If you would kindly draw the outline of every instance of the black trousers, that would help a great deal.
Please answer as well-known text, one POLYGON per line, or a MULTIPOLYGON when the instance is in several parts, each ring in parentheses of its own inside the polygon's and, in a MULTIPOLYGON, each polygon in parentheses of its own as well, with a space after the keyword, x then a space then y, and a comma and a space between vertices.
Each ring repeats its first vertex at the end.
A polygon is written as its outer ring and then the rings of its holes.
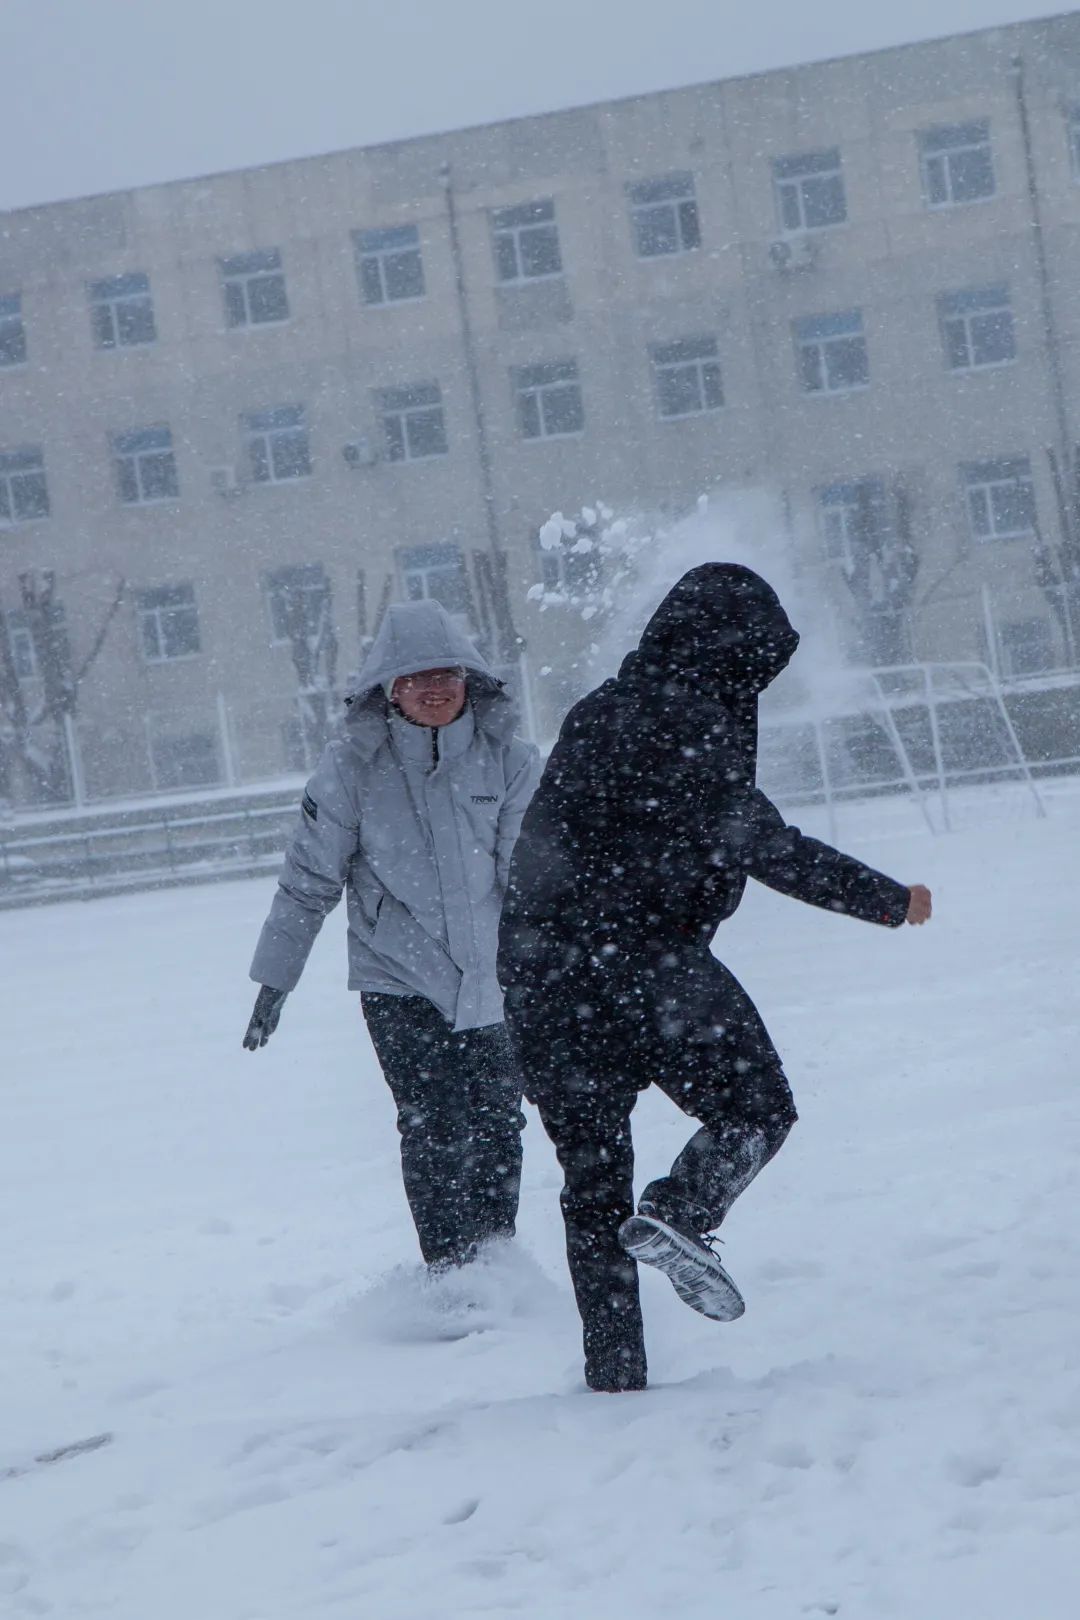
POLYGON ((723 964, 701 951, 610 983, 577 972, 568 988, 548 981, 544 995, 508 995, 507 1020, 525 1075, 527 1093, 535 1100, 565 1176, 561 1197, 570 1272, 583 1325, 586 1380, 595 1389, 644 1388, 647 1370, 636 1266, 618 1245, 618 1228, 633 1211, 634 1156, 630 1118, 639 1091, 654 1082, 700 1126, 665 1175, 649 1183, 640 1199, 659 1219, 701 1234, 719 1227, 734 1201, 780 1147, 797 1116, 779 1056, 751 999, 723 964))
POLYGON ((396 1101, 404 1185, 423 1257, 430 1265, 459 1264, 471 1258, 484 1240, 514 1235, 522 1161, 521 1086, 515 1058, 503 1024, 455 1032, 437 1008, 423 997, 363 993, 361 1000, 365 1018, 384 1076, 396 1101))

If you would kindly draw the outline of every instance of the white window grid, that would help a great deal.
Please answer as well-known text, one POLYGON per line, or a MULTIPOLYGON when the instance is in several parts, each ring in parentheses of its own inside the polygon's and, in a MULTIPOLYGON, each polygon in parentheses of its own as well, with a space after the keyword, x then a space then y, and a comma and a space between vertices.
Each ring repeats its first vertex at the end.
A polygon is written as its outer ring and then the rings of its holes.
POLYGON ((464 559, 460 546, 451 542, 439 542, 431 545, 405 548, 399 553, 399 563, 406 600, 413 601, 431 599, 440 603, 457 625, 471 634, 470 594, 464 559))
POLYGON ((519 426, 523 437, 527 439, 574 437, 583 433, 585 425, 584 409, 576 360, 515 368, 512 373, 517 406, 519 426))
POLYGON ((23 320, 21 293, 0 296, 0 368, 11 368, 25 364, 27 357, 26 333, 23 320))
POLYGON ((960 469, 966 497, 971 536, 977 542, 1028 537, 1035 532, 1036 520, 1035 492, 1029 457, 1015 457, 965 465, 960 469))
POLYGON ((628 184, 627 190, 635 251, 639 258, 673 255, 698 249, 701 243, 700 222, 693 177, 689 172, 628 184))
POLYGON ((90 283, 88 289, 94 345, 101 350, 135 346, 156 342, 156 330, 149 279, 145 273, 130 273, 90 283))
POLYGON ((310 476, 312 470, 306 413, 303 406, 282 406, 263 412, 249 413, 244 419, 248 450, 250 475, 254 483, 283 483, 310 476))
POLYGON ((1080 181, 1080 102, 1068 108, 1066 115, 1066 130, 1071 167, 1074 179, 1080 181))
POLYGON ((280 250, 273 249, 232 256, 219 260, 224 290, 226 326, 232 329, 285 322, 289 317, 289 308, 280 250))
POLYGON ((42 452, 34 447, 0 454, 0 528, 9 528, 18 524, 43 520, 50 515, 47 485, 42 452))
MULTIPOLYGON (((32 632, 24 621, 21 613, 11 613, 6 615, 6 625, 9 645, 16 678, 21 681, 35 679, 38 673, 38 666, 32 632)), ((4 625, 5 619, 0 616, 0 629, 4 625)))
POLYGON ((112 445, 120 499, 126 505, 148 505, 176 499, 179 495, 178 479, 170 429, 166 426, 155 426, 118 435, 113 438, 112 445))
POLYGON ((988 121, 984 120, 962 125, 942 126, 922 132, 919 138, 924 197, 928 208, 949 207, 987 200, 995 194, 996 188, 988 121))
POLYGON ((715 338, 699 337, 652 345, 650 349, 658 413, 664 420, 673 420, 721 409, 724 404, 722 375, 718 357, 718 344, 715 338))
POLYGON ((807 394, 836 395, 860 390, 869 386, 869 364, 861 311, 852 311, 828 316, 800 318, 794 324, 794 330, 801 388, 807 394))
POLYGON ((884 509, 884 487, 880 479, 862 479, 825 486, 817 491, 818 524, 826 561, 850 565, 869 537, 868 529, 878 530, 884 509))
POLYGON ((414 301, 425 296, 425 283, 418 228, 412 225, 356 231, 353 235, 361 297, 366 305, 414 301))
POLYGON ((495 211, 492 216, 492 225, 497 279, 502 284, 545 279, 563 274, 563 269, 554 201, 550 198, 495 211))
POLYGON ((193 586, 189 584, 157 588, 139 593, 138 608, 141 647, 144 661, 148 663, 173 662, 197 657, 201 650, 198 615, 193 586))
POLYGON ((1007 286, 945 294, 939 299, 939 310, 947 365, 953 370, 985 369, 1013 363, 1016 357, 1015 332, 1010 295, 1007 286))
POLYGON ((276 570, 265 579, 265 594, 273 644, 288 644, 291 639, 286 622, 287 606, 299 602, 302 610, 300 616, 309 634, 314 634, 321 624, 331 600, 331 586, 324 567, 320 564, 299 564, 276 570))
POLYGON ((841 159, 839 148, 784 157, 773 160, 773 176, 780 227, 787 233, 799 233, 832 228, 847 222, 847 206, 841 159))
POLYGON ((448 444, 440 385, 432 383, 382 390, 377 395, 383 426, 387 458, 395 462, 427 459, 448 454, 448 444))

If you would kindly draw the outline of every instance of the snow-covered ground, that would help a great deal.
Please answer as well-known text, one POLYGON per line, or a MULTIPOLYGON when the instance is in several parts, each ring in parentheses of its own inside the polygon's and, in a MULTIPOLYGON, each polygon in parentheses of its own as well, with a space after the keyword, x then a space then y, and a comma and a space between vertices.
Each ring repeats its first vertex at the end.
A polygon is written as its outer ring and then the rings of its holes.
MULTIPOLYGON (((654 1273, 643 1275, 653 1386, 645 1396, 593 1397, 581 1386, 578 1329, 563 1265, 554 1157, 531 1115, 519 1246, 476 1271, 474 1332, 460 1338, 454 1298, 424 1291, 397 1172, 392 1111, 345 980, 341 920, 333 918, 269 1048, 253 1057, 239 1048, 252 997, 245 966, 272 887, 263 880, 0 915, 3 1048, 0 1148, 0 1614, 133 1620, 429 1620, 529 1615, 537 1620, 788 1620, 834 1614, 855 1620, 1072 1620, 1080 1558, 1080 1283, 1077 901, 1080 795, 1052 788, 1045 822, 1013 793, 970 795, 951 836, 932 839, 911 810, 881 804, 843 812, 842 842, 903 878, 931 883, 939 912, 931 928, 891 934, 829 917, 757 890, 721 937, 721 951, 759 1000, 786 1059, 802 1117, 786 1148, 729 1218, 724 1257, 749 1300, 744 1320, 722 1327, 692 1315, 654 1273), (34 1457, 107 1432, 101 1449, 48 1463, 34 1457)), ((665 1099, 649 1094, 635 1115, 641 1181, 665 1164, 690 1128, 665 1099)))

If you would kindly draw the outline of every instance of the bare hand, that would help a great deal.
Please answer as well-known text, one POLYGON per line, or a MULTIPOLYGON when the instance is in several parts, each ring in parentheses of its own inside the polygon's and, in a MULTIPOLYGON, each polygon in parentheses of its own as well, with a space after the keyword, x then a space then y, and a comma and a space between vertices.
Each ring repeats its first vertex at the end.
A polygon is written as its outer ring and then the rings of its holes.
POLYGON ((925 885, 917 884, 911 886, 909 892, 909 905, 906 917, 907 923, 913 925, 921 925, 930 919, 932 914, 932 900, 931 891, 925 885))

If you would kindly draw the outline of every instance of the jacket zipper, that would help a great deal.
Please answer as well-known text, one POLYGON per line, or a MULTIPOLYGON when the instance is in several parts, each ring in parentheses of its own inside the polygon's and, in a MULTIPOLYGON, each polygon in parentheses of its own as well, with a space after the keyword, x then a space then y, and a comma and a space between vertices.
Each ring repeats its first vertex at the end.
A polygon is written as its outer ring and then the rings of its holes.
POLYGON ((432 755, 432 770, 434 771, 439 766, 439 756, 438 733, 437 729, 433 727, 431 731, 432 755))

